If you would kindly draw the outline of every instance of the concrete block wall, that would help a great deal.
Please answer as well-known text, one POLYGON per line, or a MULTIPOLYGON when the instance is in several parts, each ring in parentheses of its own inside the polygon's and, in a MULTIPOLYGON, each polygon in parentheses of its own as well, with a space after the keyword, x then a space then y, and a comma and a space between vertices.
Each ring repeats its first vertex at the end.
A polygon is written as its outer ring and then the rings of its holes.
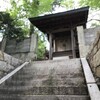
POLYGON ((11 40, 7 40, 6 47, 5 48, 5 52, 10 55, 16 58, 20 59, 24 61, 26 61, 28 57, 26 56, 29 54, 30 50, 30 47, 31 43, 30 45, 31 39, 30 37, 23 40, 19 41, 16 41, 16 39, 11 40))
POLYGON ((27 38, 23 40, 18 42, 19 41, 14 40, 16 39, 11 40, 7 40, 5 51, 6 52, 9 54, 13 54, 17 53, 21 52, 19 53, 24 52, 29 52, 30 50, 30 40, 31 42, 30 38, 27 38))
POLYGON ((98 34, 97 35, 93 44, 91 47, 91 48, 87 56, 87 59, 92 69, 92 70, 97 77, 100 77, 100 31, 96 33, 98 34))
POLYGON ((37 48, 37 35, 36 34, 32 34, 31 37, 25 38, 24 40, 20 41, 19 42, 14 39, 12 40, 7 40, 6 44, 5 49, 4 51, 8 54, 16 58, 20 59, 24 61, 27 61, 32 60, 37 58, 36 52, 37 48))

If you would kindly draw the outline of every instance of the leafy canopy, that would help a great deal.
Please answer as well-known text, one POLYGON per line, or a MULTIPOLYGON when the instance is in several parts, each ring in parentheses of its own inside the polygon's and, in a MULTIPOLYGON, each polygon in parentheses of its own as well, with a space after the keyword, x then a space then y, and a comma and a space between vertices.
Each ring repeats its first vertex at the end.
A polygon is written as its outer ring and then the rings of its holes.
POLYGON ((80 2, 80 5, 85 6, 89 6, 93 9, 100 9, 100 0, 80 0, 79 4, 80 2))
MULTIPOLYGON (((12 32, 14 33, 10 35, 14 37, 19 36, 17 37, 22 38, 21 36, 25 37, 26 36, 32 34, 34 32, 35 34, 35 30, 34 26, 29 23, 27 19, 30 17, 34 17, 38 16, 47 12, 50 13, 52 13, 52 10, 54 10, 54 8, 56 5, 60 5, 60 2, 64 0, 10 0, 11 5, 11 9, 6 11, 9 12, 11 17, 12 19, 13 17, 13 23, 14 27, 19 28, 20 26, 20 32, 17 31, 19 30, 15 30, 15 32, 12 32)), ((40 36, 38 33, 38 49, 37 54, 38 52, 38 59, 39 57, 42 58, 45 51, 45 44, 44 40, 40 39, 43 37, 44 37, 44 35, 40 36)), ((11 29, 11 31, 15 29, 9 28, 10 31, 11 29)))

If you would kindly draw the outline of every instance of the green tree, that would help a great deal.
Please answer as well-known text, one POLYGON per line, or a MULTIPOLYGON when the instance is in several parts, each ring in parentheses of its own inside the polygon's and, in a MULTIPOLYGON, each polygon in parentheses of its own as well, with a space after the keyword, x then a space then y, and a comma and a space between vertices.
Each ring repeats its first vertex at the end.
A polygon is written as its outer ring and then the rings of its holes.
POLYGON ((14 21, 16 25, 16 26, 20 26, 25 32, 26 30, 26 34, 29 34, 30 33, 31 35, 34 30, 34 25, 33 27, 30 23, 30 26, 27 20, 29 17, 35 17, 44 13, 49 12, 47 13, 52 13, 53 7, 56 5, 60 5, 60 3, 64 0, 10 0, 11 5, 11 9, 9 10, 8 11, 13 19, 14 19, 14 21), (27 23, 24 22, 26 21, 27 23))
POLYGON ((73 0, 63 0, 61 3, 61 5, 65 7, 66 9, 70 9, 75 8, 75 1, 73 0))
MULTIPOLYGON (((16 27, 20 27, 23 31, 25 33, 21 35, 23 35, 26 36, 32 34, 34 32, 35 34, 35 29, 33 25, 29 24, 28 20, 26 20, 30 17, 35 17, 44 13, 49 12, 47 13, 52 13, 53 8, 55 5, 59 5, 62 0, 10 0, 11 5, 11 9, 6 11, 9 12, 14 21, 12 22, 14 23, 16 27)), ((39 37, 38 42, 39 46, 38 47, 38 57, 41 57, 39 58, 43 57, 43 54, 45 50, 45 45, 44 40, 42 40, 40 35, 37 36, 39 37)), ((21 33, 21 32, 19 33, 20 35, 21 33)), ((42 36, 43 38, 43 35, 42 36)))
POLYGON ((44 59, 44 57, 46 46, 45 47, 46 43, 44 38, 44 34, 42 32, 39 36, 38 34, 38 43, 37 56, 38 59, 44 59))
POLYGON ((22 38, 20 39, 24 38, 23 35, 24 37, 23 33, 24 33, 22 29, 20 27, 16 27, 14 23, 13 24, 14 21, 10 16, 9 14, 4 12, 0 12, 0 29, 5 37, 10 38, 8 39, 14 38, 18 39, 22 38))
POLYGON ((100 9, 100 0, 80 0, 80 2, 79 2, 81 6, 90 6, 92 10, 93 9, 100 9))

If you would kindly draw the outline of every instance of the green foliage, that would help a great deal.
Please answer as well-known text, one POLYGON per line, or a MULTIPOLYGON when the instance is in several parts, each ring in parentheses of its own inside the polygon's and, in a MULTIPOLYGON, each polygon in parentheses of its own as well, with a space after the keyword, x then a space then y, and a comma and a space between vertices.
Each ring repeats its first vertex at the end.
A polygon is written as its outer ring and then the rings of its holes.
POLYGON ((74 0, 64 0, 61 2, 61 6, 62 4, 65 8, 66 6, 66 9, 72 9, 74 6, 74 0))
MULTIPOLYGON (((9 38, 23 39, 24 37, 28 36, 34 32, 35 30, 34 26, 33 26, 30 24, 29 23, 27 19, 30 17, 35 17, 47 12, 52 13, 52 11, 55 6, 56 5, 60 5, 60 3, 64 0, 10 0, 11 5, 11 9, 7 10, 7 13, 10 13, 10 17, 7 20, 8 22, 6 26, 4 24, 5 28, 5 34, 3 34, 9 38), (11 18, 12 19, 10 22, 10 19, 11 18)), ((41 39, 45 36, 41 35, 43 36, 37 35, 39 36, 38 43, 38 48, 37 55, 38 53, 38 58, 43 58, 45 50, 45 43, 43 39, 41 39)), ((5 20, 6 20, 6 16, 4 19, 5 20)))
POLYGON ((8 13, 2 12, 0 14, 0 30, 2 31, 3 35, 10 39, 14 38, 19 39, 20 39, 24 38, 24 34, 22 33, 24 33, 22 29, 20 27, 16 27, 14 23, 14 21, 10 16, 8 13))
POLYGON ((95 27, 100 26, 100 22, 95 22, 91 24, 91 27, 95 27))
POLYGON ((52 10, 52 5, 55 0, 10 0, 11 5, 11 9, 9 10, 8 11, 13 19, 14 19, 14 22, 16 26, 22 28, 22 30, 24 30, 26 36, 32 34, 34 30, 34 26, 30 25, 29 24, 28 20, 26 20, 30 17, 35 17, 46 12, 51 12, 52 10), (28 21, 27 22, 27 23, 24 22, 28 21))
POLYGON ((100 10, 100 0, 80 0, 80 2, 79 2, 81 6, 89 6, 93 9, 98 9, 99 8, 100 10))
POLYGON ((45 45, 45 39, 43 39, 44 35, 42 32, 40 36, 38 33, 38 43, 37 56, 38 59, 43 59, 44 57, 46 47, 45 49, 45 47, 46 43, 45 45))

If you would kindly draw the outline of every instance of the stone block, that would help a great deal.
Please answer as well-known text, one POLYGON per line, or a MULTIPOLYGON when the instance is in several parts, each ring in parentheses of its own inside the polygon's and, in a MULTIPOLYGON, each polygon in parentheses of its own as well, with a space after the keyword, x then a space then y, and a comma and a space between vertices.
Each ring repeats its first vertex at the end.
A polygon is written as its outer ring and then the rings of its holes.
POLYGON ((13 66, 18 66, 19 64, 19 60, 13 57, 12 56, 10 64, 13 66))
POLYGON ((95 62, 93 63, 96 63, 96 66, 100 65, 100 50, 96 53, 95 58, 95 62))
POLYGON ((8 63, 4 61, 0 61, 0 71, 5 72, 7 72, 11 70, 12 69, 14 69, 14 67, 9 64, 8 63))
POLYGON ((98 42, 100 38, 100 32, 97 32, 97 34, 94 42, 93 45, 97 45, 98 42))
POLYGON ((0 51, 0 60, 4 60, 4 55, 2 51, 0 51))
POLYGON ((96 44, 93 49, 93 53, 92 51, 93 55, 95 55, 98 49, 96 44))
POLYGON ((0 71, 0 79, 4 74, 4 72, 2 71, 0 71))
POLYGON ((12 39, 11 40, 7 40, 7 45, 16 45, 16 40, 12 39))
POLYGON ((100 66, 96 68, 96 74, 99 78, 100 77, 100 66))
POLYGON ((4 60, 10 64, 11 62, 12 57, 9 55, 5 53, 4 56, 4 60))
POLYGON ((100 40, 99 38, 98 45, 98 49, 100 49, 100 40))
MULTIPOLYGON (((19 65, 22 61, 9 55, 5 53, 4 54, 4 60, 9 64, 13 66, 15 66, 19 65)), ((19 56, 19 58, 20 58, 20 57, 19 56)))
POLYGON ((9 54, 14 53, 15 53, 15 46, 14 48, 6 46, 5 52, 9 54))
POLYGON ((31 39, 32 38, 28 38, 24 40, 24 44, 28 44, 29 43, 30 45, 31 39))

